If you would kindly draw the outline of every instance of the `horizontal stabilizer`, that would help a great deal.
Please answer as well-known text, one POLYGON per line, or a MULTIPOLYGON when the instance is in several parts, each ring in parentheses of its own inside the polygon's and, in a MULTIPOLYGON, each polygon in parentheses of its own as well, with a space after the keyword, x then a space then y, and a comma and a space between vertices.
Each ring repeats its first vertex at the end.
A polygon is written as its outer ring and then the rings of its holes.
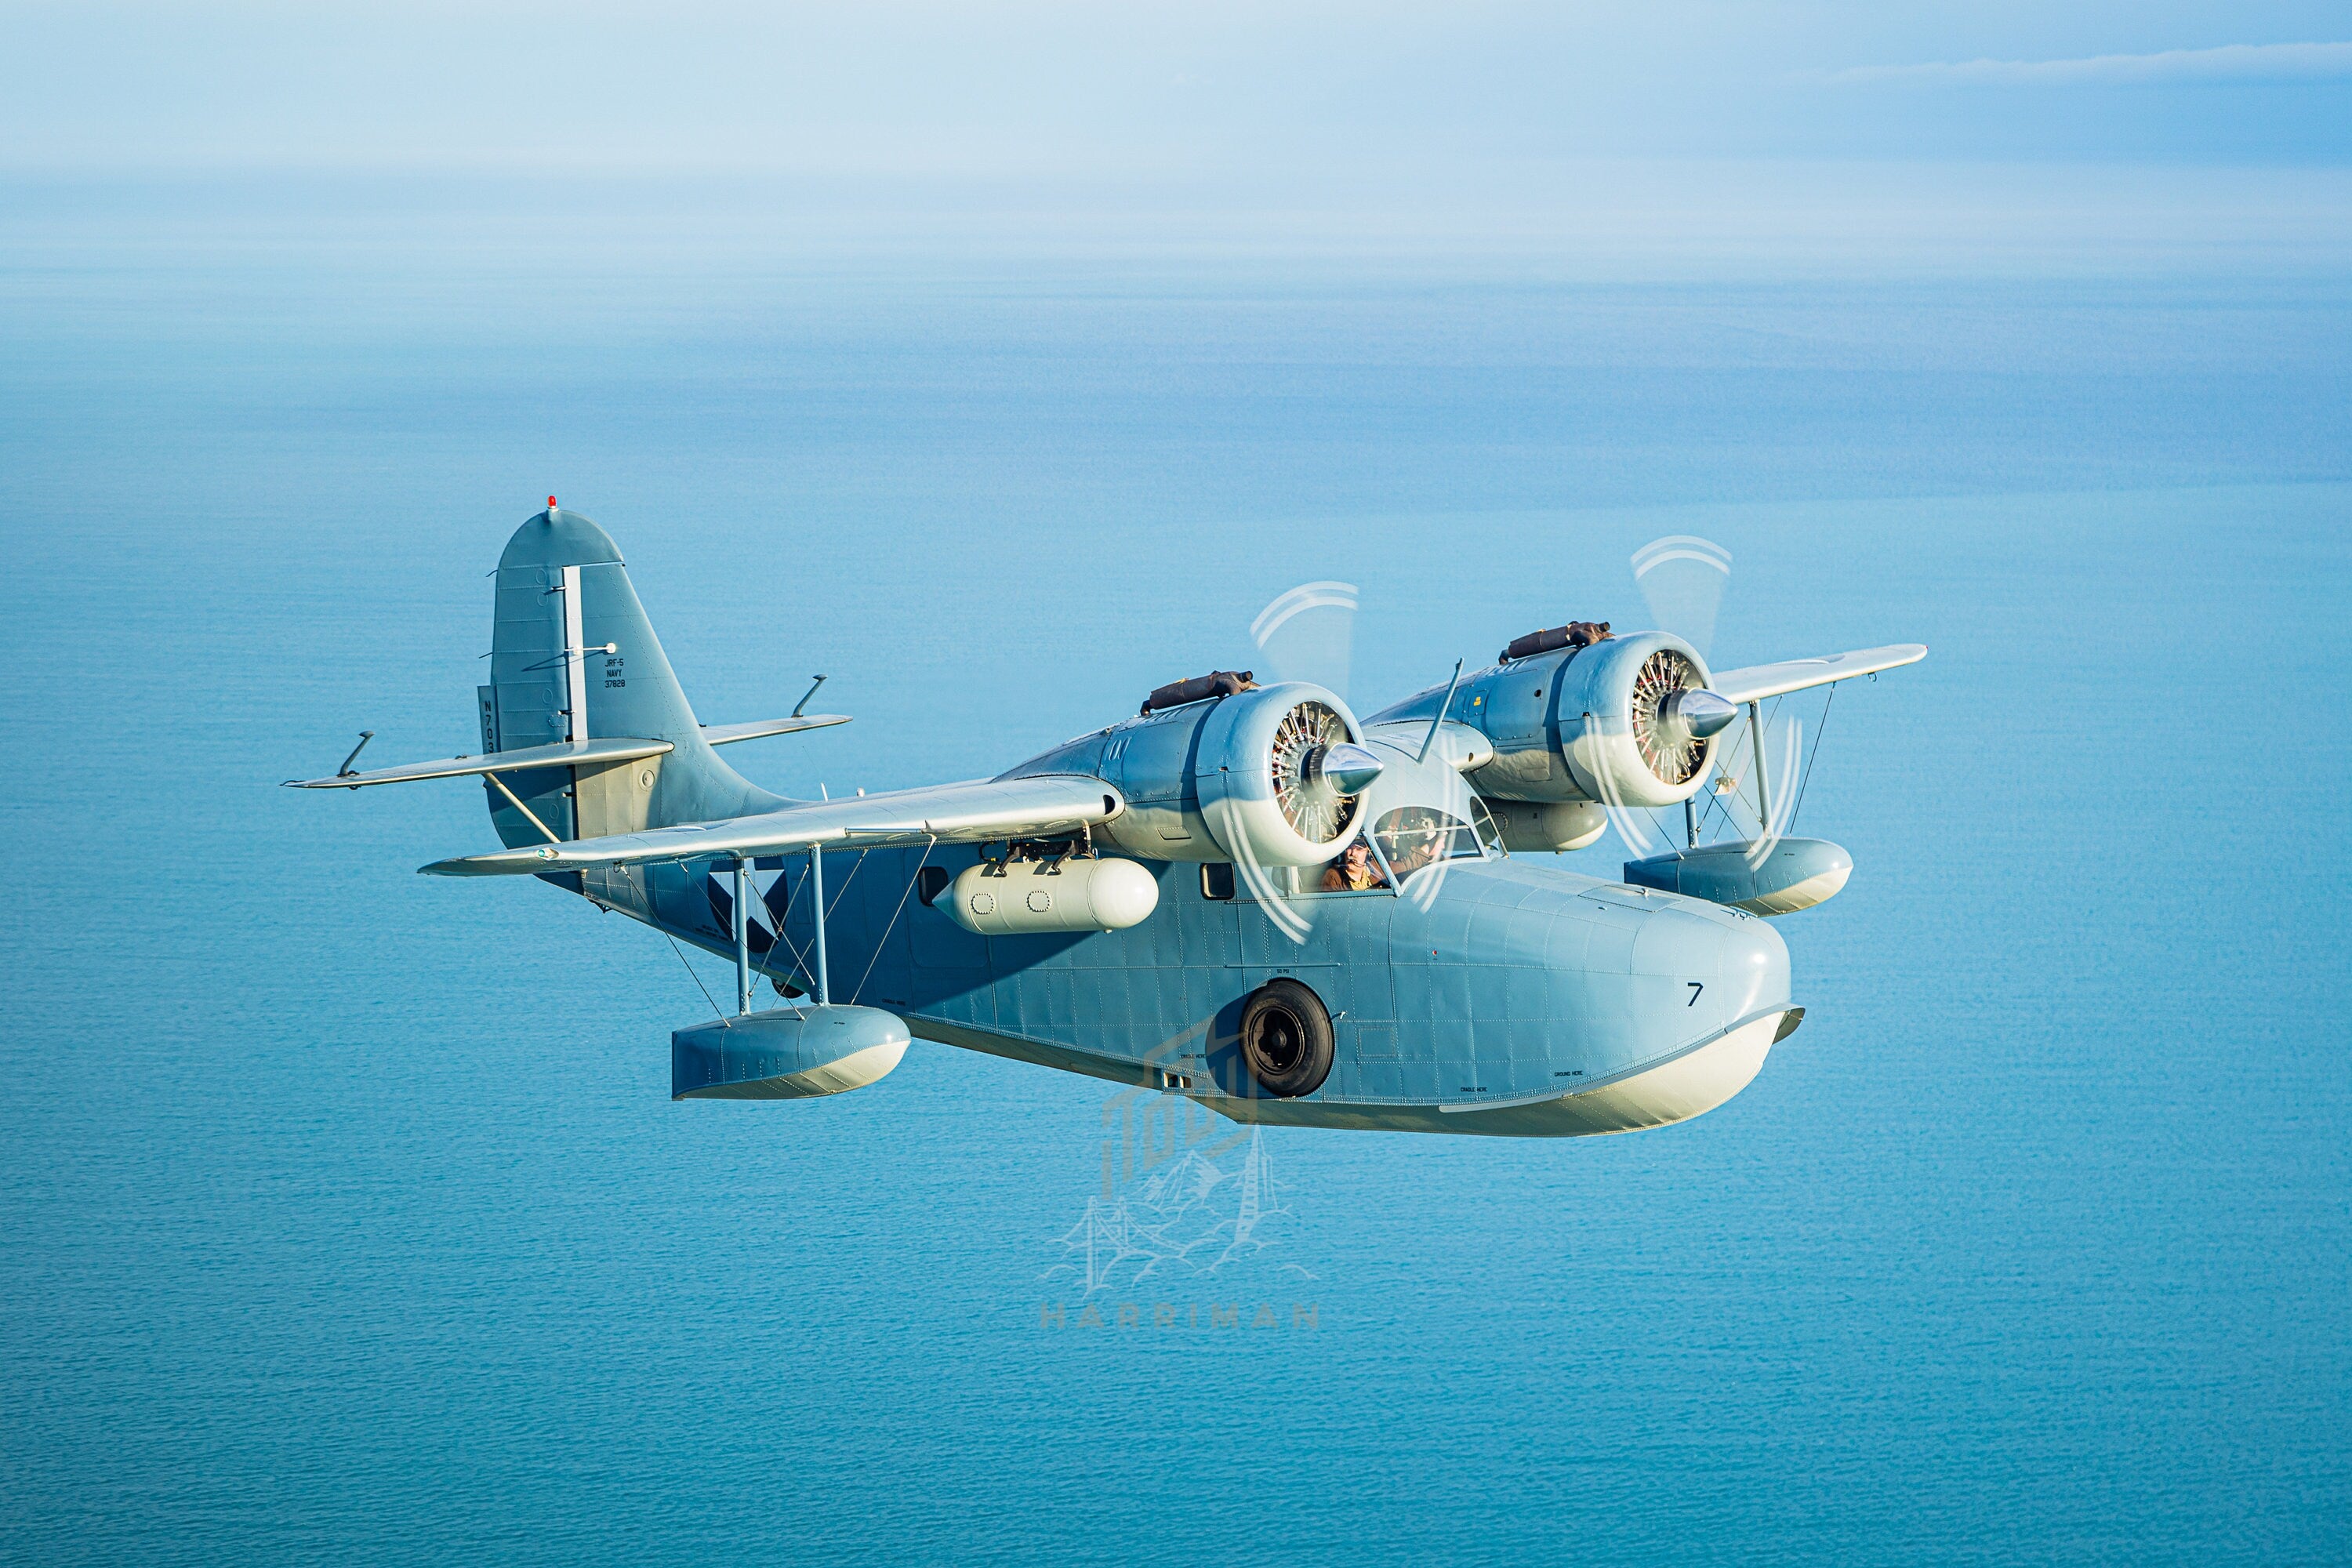
POLYGON ((731 724, 700 726, 700 734, 706 743, 714 747, 749 740, 842 724, 851 721, 849 715, 819 714, 731 724))
POLYGON ((1915 663, 1925 658, 1928 650, 1923 644, 1894 645, 1819 658, 1797 659, 1715 673, 1708 689, 1734 703, 1745 703, 1915 663))
POLYGON ((524 847, 436 862, 419 868, 425 874, 452 876, 520 875, 581 867, 677 861, 732 855, 755 856, 825 844, 856 849, 1060 835, 1110 820, 1125 808, 1115 788, 1090 775, 1049 774, 1014 779, 971 781, 827 801, 797 803, 780 810, 731 819, 524 847))
POLYGON ((571 766, 612 763, 667 753, 675 749, 668 741, 624 738, 609 738, 508 750, 481 756, 466 756, 300 781, 287 781, 285 786, 312 789, 355 788, 422 780, 469 776, 551 766, 571 766))

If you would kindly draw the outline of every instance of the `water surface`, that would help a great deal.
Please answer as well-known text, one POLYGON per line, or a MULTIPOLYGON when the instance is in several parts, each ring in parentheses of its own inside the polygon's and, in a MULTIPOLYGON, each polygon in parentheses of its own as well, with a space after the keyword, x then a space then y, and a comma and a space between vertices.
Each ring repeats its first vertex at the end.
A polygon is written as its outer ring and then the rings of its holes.
POLYGON ((0 279, 0 635, 12 672, 0 1078, 0 1552, 24 1562, 935 1560, 2323 1560, 2340 1557, 2352 1488, 2343 726, 2331 718, 2347 607, 2347 293, 2313 278, 1568 280, 1224 261, 704 265, 637 255, 594 277, 378 245, 253 254, 143 247, 54 202, 0 279), (611 529, 706 721, 784 711, 816 670, 855 725, 736 753, 758 780, 797 794, 974 775, 1128 711, 1152 684, 1241 658, 1255 608, 1303 577, 1362 584, 1353 696, 1371 707, 1540 624, 1642 618, 1626 556, 1657 533, 1702 532, 1738 557, 1716 649, 1732 663, 1916 638, 1931 659, 1840 695, 1799 826, 1848 845, 1860 868, 1837 901, 1783 922, 1808 1021, 1741 1098, 1677 1129, 1557 1144, 1274 1131, 1265 1144, 1290 1215, 1257 1271, 1139 1289, 1139 1326, 1080 1327, 1058 1245, 1099 1185, 1107 1086, 922 1044, 879 1086, 820 1105, 672 1105, 666 1035, 708 1009, 660 938, 540 887, 417 879, 415 865, 490 843, 469 786, 298 796, 276 782, 330 770, 362 726, 383 763, 469 750, 492 564, 507 531, 551 490, 611 529), (1152 1326, 1171 1304, 1246 1304, 1239 1327, 1152 1326))

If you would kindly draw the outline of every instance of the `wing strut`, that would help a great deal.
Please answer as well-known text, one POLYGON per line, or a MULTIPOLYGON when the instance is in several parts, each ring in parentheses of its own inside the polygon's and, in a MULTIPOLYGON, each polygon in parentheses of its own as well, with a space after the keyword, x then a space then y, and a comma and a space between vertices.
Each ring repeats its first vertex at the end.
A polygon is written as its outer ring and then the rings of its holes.
POLYGON ((752 974, 750 958, 748 901, 750 892, 749 858, 738 853, 733 858, 733 896, 732 924, 736 947, 739 1016, 748 1016, 751 1010, 752 974))
POLYGON ((826 912, 822 860, 823 847, 822 843, 813 841, 808 845, 811 871, 811 887, 814 900, 813 914, 814 922, 816 998, 819 1005, 829 1005, 829 987, 825 940, 826 912))
MULTIPOLYGON (((733 902, 732 920, 737 980, 738 1018, 751 1014, 752 993, 755 983, 750 947, 749 903, 753 886, 749 879, 753 858, 740 852, 732 855, 733 902)), ((826 909, 824 883, 822 844, 807 845, 810 861, 810 891, 813 897, 814 997, 818 1007, 831 1005, 825 940, 826 909)), ((779 937, 782 936, 781 916, 777 921, 779 937)))
POLYGON ((1759 795, 1759 820, 1763 826, 1759 831, 1764 837, 1769 837, 1772 819, 1768 770, 1763 733, 1761 729, 1759 700, 1751 700, 1746 703, 1759 795))

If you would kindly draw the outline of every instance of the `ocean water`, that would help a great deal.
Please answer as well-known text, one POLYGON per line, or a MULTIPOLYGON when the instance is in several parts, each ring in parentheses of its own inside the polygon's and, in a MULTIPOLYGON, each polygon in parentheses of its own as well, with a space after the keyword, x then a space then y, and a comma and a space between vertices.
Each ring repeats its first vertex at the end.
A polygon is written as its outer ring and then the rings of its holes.
POLYGON ((152 192, 79 204, 47 187, 19 196, 0 273, 0 591, 8 898, 0 900, 0 1558, 59 1562, 2342 1561, 2352 1532, 2352 1105, 2340 679, 2352 595, 2352 286, 2330 275, 1580 277, 1268 258, 614 255, 562 266, 316 221, 252 245, 118 221, 152 192), (331 771, 362 727, 381 763, 469 751, 492 564, 507 532, 551 491, 610 529, 706 721, 783 712, 817 671, 852 726, 740 750, 754 778, 797 794, 975 775, 1126 712, 1154 683, 1243 658, 1257 606, 1305 577, 1361 584, 1351 697, 1370 708, 1540 624, 1643 618, 1626 557, 1658 533, 1703 533, 1737 557, 1714 651, 1731 663, 1920 639, 1930 659, 1837 696, 1798 826, 1847 845, 1859 868, 1836 901, 1782 921, 1808 1020, 1743 1096, 1696 1121, 1631 1137, 1547 1142, 1269 1131, 1264 1248, 1214 1272, 1126 1268, 1089 1298, 1076 1236, 1139 1107, 1106 1085, 921 1043, 877 1087, 813 1105, 672 1104, 666 1034, 709 1010, 661 938, 541 887, 418 879, 415 866, 492 841, 471 785, 298 795, 278 781, 331 771))

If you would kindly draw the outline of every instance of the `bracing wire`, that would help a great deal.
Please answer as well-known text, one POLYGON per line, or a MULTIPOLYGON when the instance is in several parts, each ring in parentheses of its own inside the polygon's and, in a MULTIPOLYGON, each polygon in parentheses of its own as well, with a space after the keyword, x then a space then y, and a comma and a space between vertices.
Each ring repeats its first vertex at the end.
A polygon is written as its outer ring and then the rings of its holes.
MULTIPOLYGON (((797 902, 799 893, 809 879, 803 877, 798 883, 791 882, 788 871, 785 875, 787 889, 787 900, 783 910, 774 913, 775 937, 786 949, 793 960, 795 973, 804 975, 809 972, 805 954, 788 935, 787 923, 791 910, 797 902)), ((770 982, 774 984, 774 975, 769 974, 770 982)))
POLYGON ((851 1005, 856 1005, 882 951, 903 911, 908 897, 919 882, 929 854, 939 841, 935 835, 929 837, 889 922, 876 943, 873 953, 856 986, 853 991, 851 1005))
POLYGON ((701 981, 698 973, 686 958, 676 941, 666 930, 662 933, 695 983, 713 1009, 714 1014, 723 1025, 728 1023, 727 1016, 701 981))
POLYGON ((1711 816, 1702 821, 1702 830, 1711 833, 1718 820, 1722 830, 1736 834, 1741 831, 1725 803, 1727 796, 1711 793, 1707 805, 1711 816))
MULTIPOLYGON (((1729 797, 1710 788, 1700 822, 1701 833, 1711 834, 1718 817, 1724 829, 1737 835, 1742 831, 1725 802, 1729 797)), ((1731 744, 1726 748, 1727 754, 1717 762, 1717 773, 1740 769, 1741 761, 1750 749, 1744 725, 1735 735, 1731 744)), ((1745 771, 1740 770, 1740 775, 1744 780, 1745 771)))
POLYGON ((1796 797, 1788 819, 1788 826, 1792 832, 1797 821, 1797 814, 1801 811, 1815 758, 1825 731, 1838 685, 1832 682, 1830 686, 1812 746, 1809 751, 1799 782, 1796 797))
MULTIPOLYGON (((649 924, 663 935, 709 1004, 712 1006, 715 1017, 724 1025, 728 1023, 727 1016, 670 933, 655 921, 647 921, 649 924)), ((622 872, 630 881, 636 884, 649 914, 653 908, 650 886, 638 878, 639 867, 623 867, 622 872)))
MULTIPOLYGON (((800 892, 811 879, 805 876, 790 885, 785 910, 775 917, 776 939, 784 945, 791 955, 797 972, 804 975, 808 973, 807 954, 787 935, 786 925, 791 909, 796 905, 800 892)), ((829 920, 864 865, 870 851, 857 851, 857 858, 849 874, 831 894, 820 917, 829 920)), ((870 960, 866 973, 870 974, 872 964, 870 960)), ((927 858, 929 850, 928 845, 925 853, 927 858)), ((860 990, 865 982, 861 976, 860 990)), ((930 843, 936 844, 935 837, 930 843)))
POLYGON ((857 854, 857 858, 849 874, 834 891, 826 905, 824 915, 829 920, 857 875, 862 869, 869 851, 861 850, 857 854))

